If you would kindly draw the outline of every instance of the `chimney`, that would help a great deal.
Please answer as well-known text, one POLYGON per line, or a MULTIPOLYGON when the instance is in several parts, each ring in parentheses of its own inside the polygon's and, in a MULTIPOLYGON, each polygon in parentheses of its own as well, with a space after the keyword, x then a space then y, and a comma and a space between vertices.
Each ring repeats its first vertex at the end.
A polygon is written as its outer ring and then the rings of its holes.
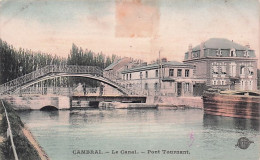
POLYGON ((248 43, 244 46, 247 47, 249 50, 250 48, 250 44, 248 43))
POLYGON ((161 61, 163 62, 167 62, 167 58, 162 58, 161 61))
POLYGON ((204 57, 204 55, 205 43, 203 42, 201 42, 200 47, 200 58, 204 57))
POLYGON ((147 66, 147 62, 144 62, 140 65, 143 66, 147 66))
POLYGON ((189 52, 188 56, 188 59, 192 59, 192 44, 189 44, 188 49, 189 49, 188 54, 189 52))

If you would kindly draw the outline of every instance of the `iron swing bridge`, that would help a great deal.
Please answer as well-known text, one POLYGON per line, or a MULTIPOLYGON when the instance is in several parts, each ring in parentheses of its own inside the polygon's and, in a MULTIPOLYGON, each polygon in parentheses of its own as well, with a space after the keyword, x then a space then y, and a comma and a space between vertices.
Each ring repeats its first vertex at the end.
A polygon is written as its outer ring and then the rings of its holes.
POLYGON ((59 77, 83 77, 99 81, 109 85, 121 92, 124 95, 137 95, 141 94, 134 91, 129 89, 114 81, 103 76, 103 71, 100 67, 94 66, 89 66, 69 65, 47 65, 47 66, 29 73, 10 81, 0 85, 0 95, 11 94, 15 94, 22 90, 27 88, 33 85, 46 80, 53 79, 59 77))

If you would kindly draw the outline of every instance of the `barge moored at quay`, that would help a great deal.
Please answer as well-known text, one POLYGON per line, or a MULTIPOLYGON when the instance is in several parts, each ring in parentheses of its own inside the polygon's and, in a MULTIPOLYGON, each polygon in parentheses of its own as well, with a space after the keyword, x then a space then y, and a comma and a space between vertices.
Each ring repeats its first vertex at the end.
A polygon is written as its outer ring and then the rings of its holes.
POLYGON ((231 91, 211 92, 207 92, 209 91, 205 92, 203 96, 204 112, 206 114, 223 116, 239 118, 256 119, 260 120, 260 93, 258 92, 246 91, 231 91))

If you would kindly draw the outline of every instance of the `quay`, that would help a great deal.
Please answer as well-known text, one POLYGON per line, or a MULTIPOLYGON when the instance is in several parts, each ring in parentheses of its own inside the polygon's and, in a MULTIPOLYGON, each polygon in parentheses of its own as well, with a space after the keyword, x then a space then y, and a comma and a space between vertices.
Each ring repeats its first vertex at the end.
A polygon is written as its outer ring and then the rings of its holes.
POLYGON ((106 104, 116 104, 115 107, 107 107, 110 108, 132 108, 130 109, 139 108, 174 108, 179 107, 179 108, 183 107, 188 108, 196 108, 203 109, 203 102, 201 97, 161 97, 148 96, 150 97, 140 96, 74 96, 50 95, 24 95, 23 97, 12 95, 7 96, 3 96, 3 98, 12 105, 13 105, 15 110, 41 110, 47 108, 45 107, 50 107, 54 109, 62 110, 75 109, 82 109, 92 107, 97 107, 103 105, 110 106, 106 104))

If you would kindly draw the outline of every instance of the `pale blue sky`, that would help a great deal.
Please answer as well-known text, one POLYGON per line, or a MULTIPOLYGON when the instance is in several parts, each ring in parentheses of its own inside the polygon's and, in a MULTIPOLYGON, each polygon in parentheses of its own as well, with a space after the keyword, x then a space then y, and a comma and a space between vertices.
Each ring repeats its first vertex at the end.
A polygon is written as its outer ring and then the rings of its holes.
MULTIPOLYGON (((151 35, 144 37, 120 37, 116 36, 116 27, 117 23, 116 14, 116 0, 73 0, 68 1, 64 0, 0 0, 0 37, 4 40, 18 48, 21 47, 44 52, 66 56, 69 52, 72 42, 81 47, 90 49, 97 52, 102 52, 108 54, 116 54, 124 56, 131 56, 149 61, 156 58, 160 49, 162 50, 162 55, 168 57, 169 60, 175 60, 182 61, 189 44, 197 45, 202 41, 215 37, 226 38, 244 45, 248 43, 255 49, 259 55, 259 0, 162 0, 142 1, 143 8, 140 10, 154 8, 158 12, 159 20, 152 20, 158 28, 154 29, 151 35)), ((132 13, 135 15, 145 18, 146 13, 132 13)), ((139 23, 134 20, 132 24, 140 28, 139 23)))

